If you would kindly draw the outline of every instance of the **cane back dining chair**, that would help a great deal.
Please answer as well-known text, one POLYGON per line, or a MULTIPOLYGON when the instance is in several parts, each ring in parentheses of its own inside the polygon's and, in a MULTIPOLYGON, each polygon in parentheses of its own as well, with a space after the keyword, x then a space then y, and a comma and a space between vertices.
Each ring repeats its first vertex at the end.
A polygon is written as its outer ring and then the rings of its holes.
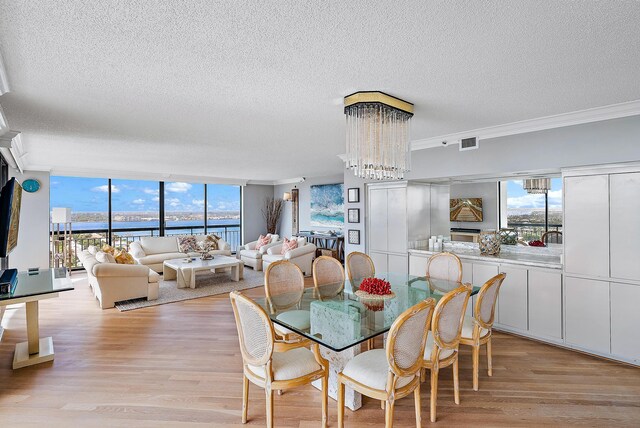
POLYGON ((315 296, 320 299, 334 297, 340 294, 344 290, 345 274, 344 269, 340 261, 332 257, 326 256, 321 256, 316 258, 313 264, 312 269, 313 278, 315 290, 315 296))
POLYGON ((303 347, 302 343, 285 345, 287 350, 283 352, 278 352, 278 345, 275 341, 275 333, 268 315, 260 306, 237 291, 232 291, 230 297, 238 333, 243 363, 243 380, 242 423, 247 423, 249 383, 250 382, 264 389, 266 396, 266 416, 268 428, 273 428, 274 406, 273 391, 293 388, 308 384, 318 379, 322 379, 322 428, 327 426, 327 412, 328 362, 321 357, 317 344, 313 346, 313 352, 303 347))
POLYGON ((472 347, 473 374, 473 390, 478 391, 479 363, 479 352, 482 345, 486 344, 487 349, 487 358, 488 376, 492 376, 492 349, 491 345, 492 331, 492 327, 494 320, 495 308, 500 288, 506 276, 506 273, 500 273, 487 281, 481 288, 477 296, 474 311, 473 317, 465 316, 462 329, 460 344, 472 347))
POLYGON ((426 276, 427 278, 442 279, 451 281, 462 282, 462 263, 458 256, 449 252, 444 252, 442 253, 438 253, 431 256, 428 261, 426 276))
POLYGON ((375 349, 359 354, 346 364, 342 372, 338 374, 338 427, 342 428, 344 424, 344 409, 345 385, 369 397, 385 402, 385 427, 389 428, 393 426, 394 401, 414 393, 416 422, 417 427, 421 427, 420 373, 426 340, 435 305, 435 299, 431 298, 419 303, 406 310, 394 321, 388 333, 386 349, 375 349))
MULTIPOLYGON (((310 328, 310 315, 309 311, 299 309, 299 304, 302 298, 304 290, 304 276, 300 268, 292 262, 285 260, 281 260, 269 264, 265 272, 265 294, 269 309, 272 314, 277 314, 276 318, 285 323, 296 327, 302 330, 306 330, 310 328)), ((277 341, 291 342, 304 341, 308 342, 308 340, 286 328, 275 323, 274 325, 277 341)))
POLYGON ((349 280, 352 284, 366 278, 375 276, 375 269, 373 261, 367 254, 360 252, 350 252, 347 257, 346 262, 349 280))
POLYGON ((465 311, 472 289, 471 285, 461 285, 461 286, 444 295, 438 302, 435 308, 430 332, 427 338, 424 354, 422 379, 425 380, 425 370, 429 368, 431 376, 430 414, 431 423, 436 421, 436 412, 439 370, 452 365, 454 388, 454 400, 456 404, 460 403, 459 394, 458 361, 459 344, 465 311))
POLYGON ((562 244, 563 242, 563 236, 562 232, 558 231, 546 231, 542 236, 541 241, 545 244, 551 243, 558 244, 562 244))

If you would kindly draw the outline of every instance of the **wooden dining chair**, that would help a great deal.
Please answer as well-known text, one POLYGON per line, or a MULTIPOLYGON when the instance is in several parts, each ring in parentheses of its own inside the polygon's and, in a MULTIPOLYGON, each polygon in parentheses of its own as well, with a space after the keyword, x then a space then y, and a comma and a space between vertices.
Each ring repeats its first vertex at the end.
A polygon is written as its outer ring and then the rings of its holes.
POLYGON ((462 262, 458 256, 449 252, 433 254, 428 260, 426 276, 428 278, 441 279, 458 282, 462 282, 462 262))
POLYGON ((317 343, 312 347, 314 351, 304 348, 302 344, 288 344, 285 352, 278 352, 274 329, 268 315, 260 306, 237 291, 232 291, 230 297, 238 333, 243 364, 242 423, 247 423, 249 386, 250 382, 264 389, 266 396, 266 411, 267 427, 272 428, 274 415, 274 391, 292 388, 308 384, 318 379, 322 379, 322 427, 327 427, 328 383, 328 362, 321 357, 317 343))
POLYGON ((375 269, 373 261, 367 254, 359 252, 352 252, 348 254, 346 262, 349 280, 352 284, 365 278, 371 277, 375 277, 375 269))
MULTIPOLYGON (((302 330, 308 330, 310 327, 310 314, 308 310, 303 310, 299 309, 299 304, 304 292, 304 276, 300 268, 292 262, 285 260, 270 263, 265 272, 265 293, 268 306, 272 314, 277 314, 276 319, 302 330)), ((283 341, 287 342, 296 341, 306 341, 301 336, 282 326, 275 323, 274 326, 277 341, 283 341)))
POLYGON ((472 347, 473 375, 473 389, 478 392, 479 360, 479 352, 482 345, 486 344, 487 350, 487 356, 488 376, 492 376, 492 349, 491 345, 492 327, 494 320, 495 308, 500 288, 506 276, 506 273, 500 273, 487 281, 482 287, 478 294, 477 294, 473 317, 465 316, 463 323, 460 344, 472 347))
POLYGON ((342 264, 335 258, 327 256, 320 256, 313 262, 312 270, 315 292, 315 296, 320 299, 331 298, 337 296, 344 291, 345 273, 342 264))
POLYGON ((551 243, 558 244, 562 244, 563 242, 563 236, 562 232, 558 231, 546 231, 542 236, 541 241, 545 244, 551 243))
POLYGON ((338 374, 338 427, 342 428, 344 424, 344 411, 345 385, 371 398, 385 401, 385 427, 389 428, 393 426, 394 401, 414 393, 416 422, 417 427, 421 426, 420 372, 422 365, 422 358, 435 304, 435 299, 431 298, 421 302, 406 310, 394 321, 388 333, 386 349, 376 349, 359 354, 346 364, 342 372, 338 374))
POLYGON ((459 393, 458 364, 458 350, 464 315, 471 291, 471 285, 461 285, 461 286, 444 295, 438 302, 435 308, 431 327, 431 331, 428 335, 424 353, 422 379, 426 379, 424 370, 429 369, 431 373, 430 417, 432 422, 436 422, 436 412, 439 370, 452 365, 454 388, 454 400, 456 404, 460 404, 459 393))

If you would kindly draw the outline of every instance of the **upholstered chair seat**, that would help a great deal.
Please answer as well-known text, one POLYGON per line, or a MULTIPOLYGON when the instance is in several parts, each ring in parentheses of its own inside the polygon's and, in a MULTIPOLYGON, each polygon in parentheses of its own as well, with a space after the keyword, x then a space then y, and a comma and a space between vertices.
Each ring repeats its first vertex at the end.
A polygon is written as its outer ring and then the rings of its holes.
MULTIPOLYGON (((373 389, 382 390, 387 390, 387 378, 389 370, 389 365, 387 360, 386 351, 383 349, 374 349, 358 355, 348 362, 342 373, 346 376, 363 385, 373 389)), ((410 383, 416 376, 411 377, 399 377, 395 387, 400 388, 410 383)))
MULTIPOLYGON (((425 347, 424 358, 426 360, 431 360, 431 356, 434 346, 436 346, 434 341, 433 334, 429 332, 426 343, 425 347)), ((439 354, 439 360, 445 360, 449 357, 454 354, 455 350, 453 349, 442 349, 439 354)))
MULTIPOLYGON (((475 322, 474 318, 469 316, 465 316, 463 323, 462 330, 461 339, 472 339, 474 330, 475 322)), ((489 334, 490 330, 485 328, 480 328, 479 338, 481 339, 486 337, 489 334)))
MULTIPOLYGON (((273 352, 271 366, 273 374, 273 380, 278 381, 290 380, 306 376, 323 369, 321 365, 317 362, 313 352, 305 348, 298 348, 283 352, 273 352)), ((250 364, 246 366, 252 373, 264 379, 265 377, 265 366, 255 366, 250 364)))
MULTIPOLYGON (((306 310, 288 310, 277 315, 276 319, 281 321, 291 326, 293 326, 301 330, 310 330, 310 312, 306 310)), ((293 333, 292 331, 274 322, 274 328, 277 333, 284 335, 293 333)))

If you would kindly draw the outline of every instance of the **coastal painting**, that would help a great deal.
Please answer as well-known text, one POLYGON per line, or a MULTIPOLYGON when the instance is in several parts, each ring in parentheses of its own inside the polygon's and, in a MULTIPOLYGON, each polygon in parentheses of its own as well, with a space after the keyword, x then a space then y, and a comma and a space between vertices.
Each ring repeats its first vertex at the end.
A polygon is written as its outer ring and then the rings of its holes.
POLYGON ((344 224, 344 204, 343 183, 337 184, 311 185, 311 204, 310 211, 312 227, 343 228, 344 224))
POLYGON ((482 198, 457 198, 455 199, 450 199, 450 221, 457 222, 483 222, 483 215, 482 198))

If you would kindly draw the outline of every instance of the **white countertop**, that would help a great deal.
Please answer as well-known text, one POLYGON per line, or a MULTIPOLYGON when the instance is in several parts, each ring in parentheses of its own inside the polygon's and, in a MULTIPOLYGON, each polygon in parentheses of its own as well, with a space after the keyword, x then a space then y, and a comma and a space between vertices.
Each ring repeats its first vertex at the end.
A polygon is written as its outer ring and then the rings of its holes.
MULTIPOLYGON (((481 254, 477 244, 458 242, 445 242, 443 250, 457 255, 462 259, 483 261, 514 264, 554 269, 562 269, 562 245, 552 244, 548 247, 534 247, 502 245, 500 254, 496 256, 486 255, 481 254)), ((426 248, 417 248, 408 250, 409 254, 416 254, 431 255, 437 253, 426 248)))

